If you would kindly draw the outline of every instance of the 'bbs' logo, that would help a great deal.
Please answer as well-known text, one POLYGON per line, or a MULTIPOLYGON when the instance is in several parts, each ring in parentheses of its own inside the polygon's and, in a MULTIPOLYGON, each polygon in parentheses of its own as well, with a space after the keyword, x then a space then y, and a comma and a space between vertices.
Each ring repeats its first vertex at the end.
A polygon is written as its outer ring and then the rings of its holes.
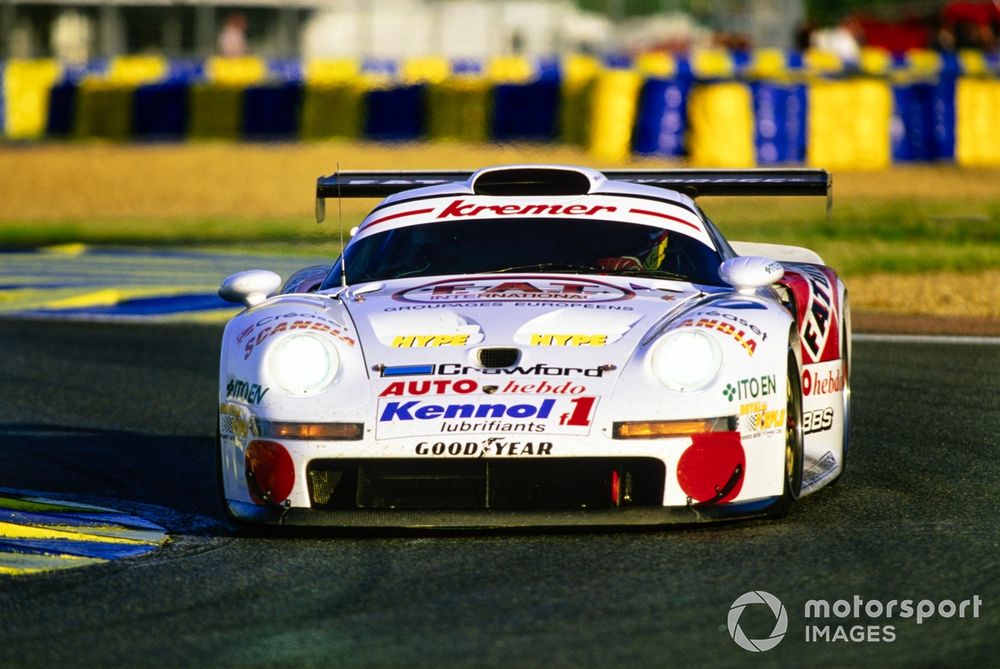
POLYGON ((828 430, 832 427, 834 412, 833 408, 826 408, 803 412, 803 430, 804 434, 809 434, 828 430))

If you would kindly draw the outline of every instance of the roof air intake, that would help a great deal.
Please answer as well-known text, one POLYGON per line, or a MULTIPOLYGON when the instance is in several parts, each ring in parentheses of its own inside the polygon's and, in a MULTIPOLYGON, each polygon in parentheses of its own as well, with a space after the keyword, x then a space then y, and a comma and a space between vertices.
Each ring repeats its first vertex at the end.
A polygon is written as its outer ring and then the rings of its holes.
POLYGON ((515 348, 481 348, 476 352, 479 365, 482 368, 490 369, 511 367, 517 364, 520 358, 520 351, 515 348))
POLYGON ((494 196, 542 196, 577 195, 590 193, 591 179, 586 173, 569 169, 549 168, 515 167, 517 168, 503 168, 484 171, 473 178, 472 187, 475 194, 494 196))

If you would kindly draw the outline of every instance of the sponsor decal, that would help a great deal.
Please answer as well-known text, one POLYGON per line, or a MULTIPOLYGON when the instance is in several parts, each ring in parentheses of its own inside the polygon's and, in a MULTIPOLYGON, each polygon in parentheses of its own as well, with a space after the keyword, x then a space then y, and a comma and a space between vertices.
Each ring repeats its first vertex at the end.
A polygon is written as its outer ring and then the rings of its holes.
POLYGON ((536 346, 568 346, 572 347, 587 346, 603 346, 607 344, 608 335, 604 334, 595 334, 591 335, 579 334, 531 334, 529 345, 536 346))
POLYGON ((291 313, 265 317, 253 325, 247 327, 236 337, 236 343, 244 345, 244 360, 248 359, 251 355, 264 341, 277 334, 288 331, 304 331, 323 332, 339 339, 350 346, 355 346, 355 340, 344 333, 344 326, 317 314, 297 314, 291 313))
POLYGON ((833 424, 834 412, 833 408, 828 407, 824 409, 818 409, 810 411, 804 411, 802 416, 803 430, 803 434, 810 434, 830 430, 833 424))
POLYGON ((723 391, 723 395, 730 401, 756 399, 775 394, 776 390, 776 376, 772 374, 742 379, 733 383, 727 383, 726 387, 723 391))
POLYGON ((586 391, 585 386, 568 382, 554 384, 544 381, 533 383, 522 383, 511 380, 503 386, 480 386, 475 379, 437 379, 433 380, 409 381, 393 381, 379 395, 380 397, 397 396, 413 396, 443 394, 468 394, 480 391, 491 395, 497 392, 511 394, 567 394, 578 395, 586 391))
POLYGON ((517 399, 501 399, 486 401, 466 397, 442 396, 432 401, 420 400, 379 399, 378 430, 379 438, 425 434, 492 432, 529 432, 588 435, 598 398, 593 396, 528 397, 523 395, 517 399))
MULTIPOLYGON (((514 276, 502 281, 490 280, 449 279, 414 287, 396 293, 393 297, 396 301, 426 303, 462 303, 486 301, 511 302, 530 300, 547 304, 553 302, 611 302, 631 299, 636 293, 601 281, 542 277, 535 275, 525 276, 514 276)), ((529 303, 524 306, 533 306, 529 303)))
POLYGON ((837 311, 835 286, 830 273, 820 266, 796 264, 783 280, 791 287, 796 297, 800 321, 800 335, 803 353, 807 362, 818 362, 835 358, 839 355, 835 320, 837 311))
POLYGON ((482 369, 457 363, 444 363, 437 366, 437 375, 455 375, 477 373, 488 375, 523 375, 546 376, 571 376, 577 374, 588 377, 601 378, 605 372, 605 368, 601 366, 590 368, 581 368, 550 366, 542 363, 529 367, 497 368, 482 369))
POLYGON ((394 366, 383 366, 380 375, 384 377, 427 375, 433 374, 436 366, 432 364, 420 364, 418 365, 394 366))
POLYGON ((770 408, 767 402, 759 402, 742 403, 740 410, 742 432, 747 433, 753 436, 785 429, 786 423, 786 408, 774 409, 770 408))
POLYGON ((806 369, 803 373, 802 378, 802 391, 804 396, 829 394, 840 392, 844 389, 843 369, 838 365, 835 369, 826 369, 825 373, 818 371, 806 369))
POLYGON ((433 375, 454 376, 475 374, 516 376, 572 376, 577 375, 595 378, 601 378, 608 369, 602 366, 590 368, 580 368, 556 366, 540 363, 530 367, 498 368, 484 369, 459 363, 445 363, 441 364, 406 365, 402 366, 384 366, 381 371, 381 377, 388 377, 426 375, 433 375))
POLYGON ((219 409, 219 429, 221 437, 242 441, 251 436, 255 436, 255 424, 246 407, 231 403, 222 403, 219 409))
MULTIPOLYGON (((518 307, 551 307, 553 302, 537 301, 533 302, 523 301, 506 302, 470 301, 438 304, 416 304, 394 307, 385 307, 384 312, 396 312, 455 307, 473 308, 501 307, 507 305, 518 307)), ((560 304, 560 309, 569 307, 594 310, 617 311, 633 311, 633 306, 596 303, 581 303, 571 302, 560 304)), ((620 299, 630 299, 626 297, 620 299)))
POLYGON ((437 215, 436 219, 459 218, 471 217, 483 214, 490 216, 558 216, 562 215, 571 216, 593 216, 600 212, 614 212, 618 209, 613 206, 587 205, 577 204, 507 204, 487 205, 467 203, 463 200, 459 199, 451 202, 437 215))
POLYGON ((401 335, 393 337, 390 346, 396 348, 418 348, 451 346, 466 346, 469 341, 469 334, 450 335, 440 334, 438 335, 401 335))
POLYGON ((548 441, 515 441, 507 440, 501 437, 490 437, 482 441, 449 442, 439 441, 435 442, 423 441, 418 443, 413 450, 416 455, 431 456, 450 456, 482 458, 488 456, 503 456, 507 457, 522 456, 539 456, 552 455, 553 443, 548 441))
POLYGON ((547 419, 550 415, 555 400, 547 399, 539 403, 512 404, 501 402, 486 404, 465 404, 455 403, 444 405, 426 403, 414 400, 404 402, 392 401, 384 404, 379 418, 379 422, 394 421, 407 421, 443 418, 501 418, 506 417, 547 419))
MULTIPOLYGON (((496 420, 473 422, 462 421, 454 423, 442 423, 437 430, 431 428, 421 429, 414 428, 407 434, 434 434, 438 432, 449 433, 525 432, 541 433, 546 432, 546 425, 542 423, 507 422, 496 420)), ((380 427, 379 434, 385 436, 386 430, 380 427)))
POLYGON ((696 320, 692 317, 679 323, 675 328, 686 327, 699 327, 714 330, 729 336, 742 346, 749 356, 753 356, 757 347, 757 341, 747 333, 748 329, 763 340, 768 336, 756 326, 749 323, 743 319, 733 315, 716 312, 704 312, 702 316, 696 320))
POLYGON ((227 383, 226 390, 226 395, 228 399, 239 400, 256 405, 260 403, 269 390, 268 388, 256 383, 251 383, 241 379, 234 378, 230 378, 227 383))
POLYGON ((749 331, 758 337, 763 341, 766 341, 768 334, 755 324, 746 320, 742 317, 734 314, 713 310, 709 311, 701 311, 695 314, 702 317, 707 316, 711 318, 716 318, 749 331))
POLYGON ((477 381, 470 379, 460 379, 456 380, 446 379, 438 380, 410 381, 408 382, 398 381, 390 383, 380 394, 381 397, 394 396, 440 394, 452 393, 465 394, 475 392, 479 387, 477 381))
POLYGON ((586 391, 585 386, 580 385, 569 382, 554 385, 544 380, 536 383, 523 383, 510 380, 499 391, 505 393, 544 394, 570 394, 575 395, 580 394, 586 391))

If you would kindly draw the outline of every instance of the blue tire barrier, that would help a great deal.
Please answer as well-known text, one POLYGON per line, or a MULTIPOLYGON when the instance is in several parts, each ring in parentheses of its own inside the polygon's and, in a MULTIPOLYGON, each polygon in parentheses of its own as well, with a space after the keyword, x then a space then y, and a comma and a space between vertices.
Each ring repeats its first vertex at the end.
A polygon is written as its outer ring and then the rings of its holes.
POLYGON ((52 87, 49 92, 49 106, 45 132, 46 136, 56 138, 64 138, 70 136, 73 132, 75 115, 77 103, 78 87, 76 83, 67 80, 59 83, 52 87))
POLYGON ((952 76, 942 76, 934 86, 933 111, 933 138, 934 154, 936 159, 951 161, 955 160, 956 135, 955 130, 957 121, 956 102, 956 78, 952 76))
POLYGON ((296 81, 273 85, 251 86, 244 90, 243 103, 242 138, 255 140, 290 140, 298 137, 302 105, 302 85, 296 81))
POLYGON ((499 141, 529 140, 534 141, 553 141, 556 137, 558 112, 560 100, 560 85, 558 81, 550 80, 540 80, 525 84, 497 84, 493 90, 493 112, 491 133, 494 140, 499 141))
POLYGON ((892 155, 894 162, 928 161, 935 159, 936 147, 934 137, 934 116, 933 112, 934 94, 934 85, 926 83, 905 84, 893 88, 894 107, 893 116, 892 155))
POLYGON ((132 115, 132 136, 139 140, 183 140, 188 133, 189 103, 189 85, 178 81, 174 81, 166 83, 138 86, 133 94, 132 115))
POLYGON ((755 82, 750 85, 753 100, 755 133, 754 142, 757 163, 764 166, 804 162, 806 154, 806 87, 801 84, 779 84, 767 82, 755 82))
POLYGON ((366 138, 381 141, 406 141, 419 139, 423 136, 426 128, 426 85, 412 85, 383 89, 372 89, 365 94, 365 109, 363 133, 366 138))
POLYGON ((205 66, 204 60, 178 60, 172 59, 168 61, 168 68, 166 80, 170 82, 187 83, 206 79, 205 66))
POLYGON ((680 77, 676 79, 662 79, 650 78, 645 81, 640 92, 636 124, 633 136, 633 149, 635 153, 649 155, 660 155, 670 157, 679 157, 685 154, 685 138, 687 130, 687 98, 691 82, 689 78, 680 77))

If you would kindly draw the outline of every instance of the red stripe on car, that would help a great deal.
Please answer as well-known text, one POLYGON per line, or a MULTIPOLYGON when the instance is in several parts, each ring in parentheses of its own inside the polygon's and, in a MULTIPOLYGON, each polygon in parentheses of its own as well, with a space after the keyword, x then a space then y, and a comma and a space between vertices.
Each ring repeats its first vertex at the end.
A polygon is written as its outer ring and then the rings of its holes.
POLYGON ((667 219, 693 228, 700 231, 700 227, 692 223, 681 218, 658 212, 633 208, 629 210, 632 213, 652 216, 667 219))
POLYGON ((368 224, 363 227, 367 228, 386 221, 407 216, 417 215, 429 213, 434 211, 433 207, 424 209, 414 210, 392 214, 369 222, 368 224))

